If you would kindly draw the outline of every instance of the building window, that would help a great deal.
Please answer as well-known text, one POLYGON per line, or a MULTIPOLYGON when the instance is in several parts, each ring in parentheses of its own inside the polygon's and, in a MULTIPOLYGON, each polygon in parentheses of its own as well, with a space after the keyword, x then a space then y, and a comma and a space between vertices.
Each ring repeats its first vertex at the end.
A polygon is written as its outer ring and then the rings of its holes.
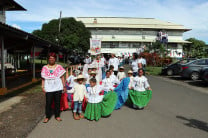
POLYGON ((110 48, 110 43, 104 42, 102 42, 101 47, 102 48, 110 48))
POLYGON ((132 47, 130 48, 137 48, 141 47, 141 44, 139 43, 132 43, 132 47))
POLYGON ((110 44, 110 48, 118 48, 119 47, 119 43, 118 42, 114 42, 110 44))
POLYGON ((127 43, 121 42, 119 44, 119 48, 129 48, 130 44, 131 43, 127 43))

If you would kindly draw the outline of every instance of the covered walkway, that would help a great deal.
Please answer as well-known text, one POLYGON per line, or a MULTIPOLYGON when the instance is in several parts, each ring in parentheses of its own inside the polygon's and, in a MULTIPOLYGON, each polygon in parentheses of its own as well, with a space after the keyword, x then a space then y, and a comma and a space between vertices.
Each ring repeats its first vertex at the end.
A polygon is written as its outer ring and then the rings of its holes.
POLYGON ((1 59, 1 82, 0 95, 5 95, 8 91, 8 87, 6 87, 11 85, 7 83, 12 81, 12 79, 17 79, 14 77, 6 77, 8 74, 5 73, 5 63, 9 62, 10 63, 14 64, 15 68, 20 68, 20 64, 21 60, 26 59, 28 62, 28 67, 27 65, 23 66, 23 68, 28 70, 27 74, 23 74, 23 76, 22 77, 17 75, 18 79, 20 79, 18 82, 20 82, 24 80, 31 79, 32 83, 37 81, 37 72, 36 68, 35 59, 36 56, 41 54, 46 56, 49 52, 53 51, 58 53, 59 52, 64 51, 63 48, 55 44, 49 42, 33 35, 31 34, 15 28, 0 22, 0 45, 1 53, 0 52, 1 59), (39 50, 36 52, 37 48, 39 50), (23 78, 23 80, 22 80, 19 78, 23 78))

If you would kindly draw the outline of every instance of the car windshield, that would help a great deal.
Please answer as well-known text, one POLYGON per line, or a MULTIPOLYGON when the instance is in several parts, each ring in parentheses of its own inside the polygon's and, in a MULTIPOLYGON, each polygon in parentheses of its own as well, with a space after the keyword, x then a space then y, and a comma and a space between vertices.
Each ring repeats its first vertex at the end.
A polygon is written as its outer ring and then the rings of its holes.
POLYGON ((183 64, 185 64, 193 61, 197 59, 183 59, 179 61, 178 62, 178 63, 183 64))

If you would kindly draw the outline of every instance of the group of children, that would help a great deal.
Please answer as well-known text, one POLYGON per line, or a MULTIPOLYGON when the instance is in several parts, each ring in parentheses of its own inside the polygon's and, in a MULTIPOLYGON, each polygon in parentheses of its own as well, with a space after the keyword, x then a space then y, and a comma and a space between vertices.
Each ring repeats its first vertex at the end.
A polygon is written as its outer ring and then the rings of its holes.
POLYGON ((94 120, 98 121, 102 116, 108 116, 112 113, 114 109, 119 109, 126 103, 131 104, 133 108, 138 109, 143 109, 148 103, 151 98, 151 89, 146 77, 143 74, 143 70, 141 69, 138 70, 138 76, 133 77, 133 73, 130 69, 128 72, 128 76, 126 76, 124 67, 122 65, 119 69, 119 72, 114 76, 114 67, 111 65, 107 71, 105 71, 105 78, 100 79, 98 71, 100 71, 98 67, 88 64, 87 67, 87 72, 82 70, 84 69, 77 70, 77 67, 72 66, 70 69, 70 76, 68 76, 69 72, 67 67, 66 72, 66 81, 68 100, 71 105, 72 110, 74 119, 77 120, 84 118, 90 120, 94 120), (84 110, 84 115, 83 113, 84 110))

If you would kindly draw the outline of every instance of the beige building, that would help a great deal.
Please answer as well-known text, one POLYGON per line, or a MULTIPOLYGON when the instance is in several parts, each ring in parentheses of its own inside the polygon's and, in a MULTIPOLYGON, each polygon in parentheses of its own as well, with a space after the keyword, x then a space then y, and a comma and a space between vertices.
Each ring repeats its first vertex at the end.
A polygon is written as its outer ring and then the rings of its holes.
POLYGON ((166 44, 168 49, 170 52, 169 56, 174 57, 178 57, 178 58, 182 57, 182 45, 189 42, 183 40, 183 33, 190 30, 181 25, 152 18, 140 18, 118 17, 77 17, 76 20, 78 21, 82 21, 85 25, 91 32, 93 38, 98 38, 102 40, 101 53, 117 53, 118 55, 125 54, 131 54, 135 52, 142 52, 146 48, 152 45, 157 39, 166 44), (164 42, 164 38, 167 38, 164 42))

